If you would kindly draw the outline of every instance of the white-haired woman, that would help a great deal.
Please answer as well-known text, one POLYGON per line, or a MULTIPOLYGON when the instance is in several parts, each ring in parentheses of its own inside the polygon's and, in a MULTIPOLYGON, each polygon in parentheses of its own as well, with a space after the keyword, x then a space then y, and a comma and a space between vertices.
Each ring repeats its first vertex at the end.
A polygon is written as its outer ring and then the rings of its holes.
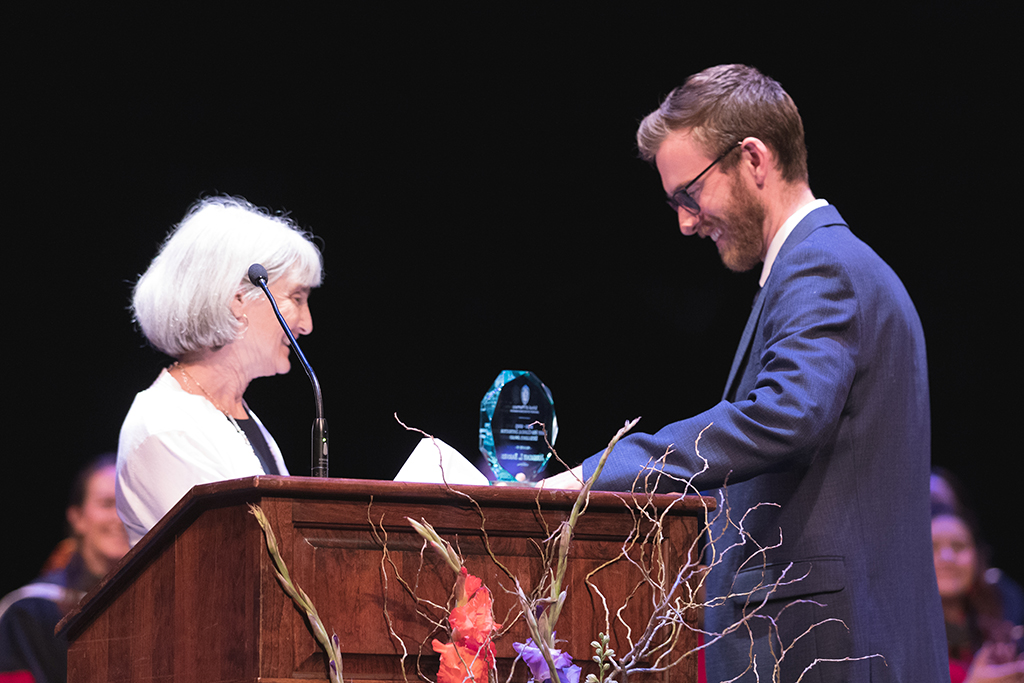
POLYGON ((175 359, 148 388, 137 395, 123 423, 119 440, 117 470, 117 508, 133 546, 193 485, 259 474, 288 474, 278 446, 244 401, 244 392, 253 378, 289 372, 290 345, 264 293, 250 282, 246 273, 252 263, 261 263, 268 272, 268 285, 295 337, 311 333, 313 325, 308 303, 311 288, 318 286, 322 276, 321 254, 307 235, 286 218, 269 214, 236 197, 213 197, 197 202, 168 236, 154 260, 135 286, 133 302, 134 318, 150 344, 175 359))

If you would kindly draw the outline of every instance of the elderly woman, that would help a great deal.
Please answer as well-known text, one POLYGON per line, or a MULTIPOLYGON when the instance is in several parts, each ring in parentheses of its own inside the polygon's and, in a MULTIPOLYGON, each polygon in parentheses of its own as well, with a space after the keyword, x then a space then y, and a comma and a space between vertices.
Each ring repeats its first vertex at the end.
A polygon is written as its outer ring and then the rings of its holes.
POLYGON ((300 231, 288 218, 269 214, 240 199, 218 196, 199 201, 171 233, 134 289, 133 308, 135 319, 150 344, 174 359, 149 388, 137 394, 121 428, 117 465, 117 509, 133 546, 193 485, 259 474, 288 474, 278 446, 244 400, 245 390, 254 378, 289 372, 290 344, 263 292, 248 281, 247 270, 252 263, 261 263, 268 272, 268 284, 291 331, 297 337, 312 332, 312 320, 308 304, 310 290, 321 282, 322 259, 309 234, 300 231))

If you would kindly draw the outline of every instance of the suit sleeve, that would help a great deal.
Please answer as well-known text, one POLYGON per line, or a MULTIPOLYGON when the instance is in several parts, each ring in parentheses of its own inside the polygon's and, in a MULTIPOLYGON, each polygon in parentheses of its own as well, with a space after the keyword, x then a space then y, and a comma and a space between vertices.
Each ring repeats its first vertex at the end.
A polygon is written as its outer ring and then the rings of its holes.
MULTIPOLYGON (((837 255, 815 248, 808 239, 788 254, 784 263, 776 263, 763 295, 765 299, 749 362, 759 367, 753 387, 737 402, 724 401, 697 416, 670 424, 654 434, 634 434, 620 441, 607 462, 597 486, 602 489, 625 490, 644 485, 637 477, 652 477, 652 469, 660 479, 658 490, 679 490, 682 482, 691 478, 699 490, 721 487, 725 482, 736 483, 764 473, 800 466, 816 456, 817 447, 828 440, 837 426, 855 375, 859 312, 852 281, 837 255), (699 444, 700 458, 694 445, 705 426, 699 444)), ((595 469, 600 453, 584 461, 584 474, 589 477, 595 469)))

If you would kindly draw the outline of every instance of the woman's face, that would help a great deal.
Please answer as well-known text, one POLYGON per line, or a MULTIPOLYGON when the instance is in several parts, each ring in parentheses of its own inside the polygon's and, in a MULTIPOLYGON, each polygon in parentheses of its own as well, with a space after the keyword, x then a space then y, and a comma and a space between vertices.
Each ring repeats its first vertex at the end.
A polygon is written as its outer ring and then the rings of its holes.
POLYGON ((112 466, 98 470, 92 474, 86 485, 85 494, 82 505, 68 508, 67 518, 75 534, 79 539, 79 551, 91 571, 101 575, 106 573, 107 568, 123 556, 129 549, 127 535, 116 510, 115 493, 116 469, 112 466))
POLYGON ((939 591, 942 598, 956 598, 964 596, 972 586, 977 569, 977 553, 973 536, 969 528, 960 518, 950 515, 943 515, 932 519, 933 552, 939 591))
MULTIPOLYGON (((258 297, 243 304, 242 312, 248 320, 248 327, 239 342, 249 376, 256 377, 287 373, 290 368, 290 343, 286 334, 280 325, 266 296, 261 293, 258 297)), ((270 289, 287 324, 296 338, 311 333, 313 326, 309 303, 310 288, 297 282, 291 275, 285 275, 270 285, 270 289)))

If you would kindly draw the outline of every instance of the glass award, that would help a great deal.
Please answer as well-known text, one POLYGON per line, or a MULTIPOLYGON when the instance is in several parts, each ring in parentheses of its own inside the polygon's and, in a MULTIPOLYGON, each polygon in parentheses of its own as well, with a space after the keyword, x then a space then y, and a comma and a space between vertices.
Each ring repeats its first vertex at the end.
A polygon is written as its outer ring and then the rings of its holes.
POLYGON ((480 402, 479 446, 493 473, 492 484, 501 483, 531 485, 542 479, 552 454, 551 448, 557 435, 557 423, 551 392, 533 372, 517 370, 503 370, 480 402))

